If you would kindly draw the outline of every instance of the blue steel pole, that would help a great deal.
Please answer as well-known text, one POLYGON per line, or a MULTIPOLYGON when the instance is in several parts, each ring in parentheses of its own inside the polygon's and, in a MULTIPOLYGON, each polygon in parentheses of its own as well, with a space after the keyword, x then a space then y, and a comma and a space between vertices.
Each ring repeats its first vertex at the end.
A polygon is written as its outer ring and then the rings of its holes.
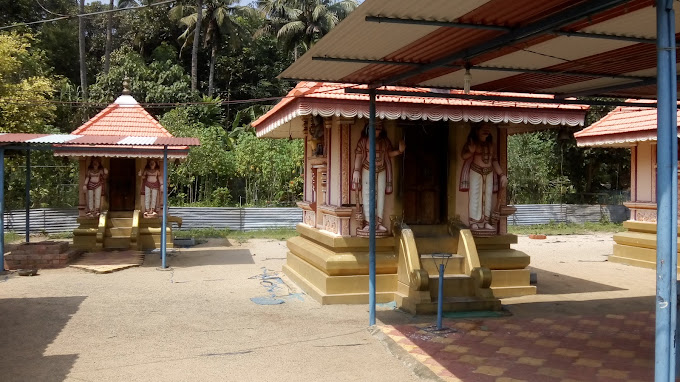
POLYGON ((656 324, 655 359, 655 382, 670 381, 675 374, 675 313, 677 298, 673 294, 677 271, 675 266, 677 253, 677 90, 674 79, 676 72, 674 48, 674 23, 673 0, 657 0, 657 118, 658 122, 657 135, 657 217, 656 324))
POLYGON ((376 142, 375 130, 376 108, 376 91, 374 88, 369 90, 369 129, 368 133, 369 137, 369 325, 375 325, 376 321, 376 237, 375 233, 376 225, 376 197, 375 193, 376 187, 376 170, 375 166, 376 156, 375 152, 376 142))
POLYGON ((4 272, 6 270, 4 266, 4 252, 5 248, 4 235, 4 175, 5 170, 4 165, 4 155, 5 151, 4 148, 0 148, 0 265, 4 272))
POLYGON ((167 198, 168 191, 167 170, 168 172, 167 150, 167 146, 164 146, 163 169, 163 191, 162 189, 163 197, 163 211, 162 216, 161 239, 161 247, 162 267, 163 269, 167 268, 166 257, 166 250, 167 236, 166 232, 167 228, 167 214, 168 196, 167 198))
POLYGON ((31 177, 31 151, 28 147, 26 150, 26 168, 25 202, 26 202, 25 206, 26 210, 25 215, 25 242, 28 243, 30 242, 30 207, 31 201, 30 197, 31 177))
POLYGON ((438 299, 437 322, 437 330, 442 330, 443 301, 443 295, 444 273, 444 264, 439 264, 439 276, 438 295, 438 299))
MULTIPOLYGON (((674 134, 671 140, 671 162, 673 166, 671 178, 671 190, 674 190, 671 200, 672 204, 671 211, 678 211, 678 196, 677 192, 678 188, 677 177, 678 146, 678 142, 675 138, 677 130, 677 67, 676 58, 675 17, 673 7, 672 1, 667 15, 669 23, 668 34, 669 59, 670 97, 672 101, 672 106, 670 116, 674 134)), ((677 296, 677 239, 678 232, 677 221, 677 214, 672 214, 676 220, 671 226, 672 247, 672 251, 670 267, 671 275, 669 282, 671 290, 670 294, 671 298, 670 314, 671 318, 669 327, 674 330, 671 339, 673 348, 669 355, 670 359, 669 374, 679 376, 677 367, 678 363, 677 340, 678 332, 677 309, 678 305, 677 296)))

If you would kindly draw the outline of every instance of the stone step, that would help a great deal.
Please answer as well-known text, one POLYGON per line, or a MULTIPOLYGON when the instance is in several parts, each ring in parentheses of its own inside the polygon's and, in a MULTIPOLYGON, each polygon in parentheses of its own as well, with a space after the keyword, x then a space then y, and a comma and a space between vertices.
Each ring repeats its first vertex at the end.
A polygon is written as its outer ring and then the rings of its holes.
POLYGON ((109 249, 129 249, 131 242, 129 235, 128 237, 104 237, 104 248, 109 249))
POLYGON ((107 227, 105 236, 110 237, 128 237, 128 239, 131 235, 132 229, 131 227, 110 227, 112 228, 108 228, 107 227))
POLYGON ((438 236, 422 237, 416 236, 415 241, 418 252, 422 254, 427 253, 456 253, 458 245, 458 237, 446 236, 438 236))
MULTIPOLYGON (((499 311, 502 309, 500 300, 496 299, 481 299, 474 297, 444 297, 442 309, 445 312, 481 311, 499 311)), ((436 314, 438 308, 437 303, 437 299, 433 299, 433 302, 416 304, 416 314, 436 314)))
POLYGON ((415 237, 421 237, 444 236, 450 236, 448 232, 448 225, 409 225, 409 227, 412 231, 415 237))
POLYGON ((445 265, 445 275, 464 274, 464 264, 465 260, 464 256, 456 254, 451 254, 451 258, 447 259, 436 258, 436 253, 424 253, 420 252, 420 259, 421 267, 427 271, 430 276, 438 276, 439 272, 439 265, 443 261, 445 265))
POLYGON ((132 226, 132 218, 123 218, 119 217, 117 218, 109 218, 107 224, 108 227, 128 227, 128 228, 132 226))
POLYGON ((106 215, 110 218, 132 218, 133 214, 133 211, 109 211, 106 215))
MULTIPOLYGON (((471 297, 475 296, 475 289, 474 280, 469 276, 461 274, 457 274, 453 275, 444 275, 444 286, 443 290, 445 298, 454 297, 471 297)), ((430 274, 429 284, 430 295, 434 301, 438 298, 439 292, 438 294, 439 279, 438 275, 434 275, 430 274)))

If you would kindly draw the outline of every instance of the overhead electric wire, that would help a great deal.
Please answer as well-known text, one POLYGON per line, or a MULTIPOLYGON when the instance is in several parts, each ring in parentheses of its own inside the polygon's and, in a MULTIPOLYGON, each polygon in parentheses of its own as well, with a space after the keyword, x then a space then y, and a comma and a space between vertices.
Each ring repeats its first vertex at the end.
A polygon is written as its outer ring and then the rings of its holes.
MULTIPOLYGON (((217 102, 207 102, 203 101, 187 102, 150 103, 138 103, 141 107, 158 108, 204 105, 229 105, 254 103, 281 100, 288 98, 301 98, 305 95, 287 95, 283 96, 233 100, 224 100, 217 102)), ((43 100, 22 100, 0 99, 0 105, 4 104, 13 105, 22 105, 33 106, 50 104, 59 105, 66 105, 88 107, 108 107, 110 103, 89 102, 77 101, 43 100)), ((321 94, 344 89, 354 88, 360 85, 352 85, 350 86, 340 86, 319 92, 313 94, 321 94)))
MULTIPOLYGON (((145 8, 151 7, 159 5, 167 4, 176 2, 178 0, 166 0, 155 3, 133 7, 121 8, 109 10, 71 15, 65 15, 63 16, 45 20, 40 20, 31 22, 19 23, 14 24, 5 26, 0 26, 0 30, 4 30, 13 28, 57 21, 67 19, 72 19, 82 17, 86 17, 96 15, 119 12, 123 11, 140 9, 145 8)), ((54 13, 49 11, 43 7, 48 13, 54 13)))

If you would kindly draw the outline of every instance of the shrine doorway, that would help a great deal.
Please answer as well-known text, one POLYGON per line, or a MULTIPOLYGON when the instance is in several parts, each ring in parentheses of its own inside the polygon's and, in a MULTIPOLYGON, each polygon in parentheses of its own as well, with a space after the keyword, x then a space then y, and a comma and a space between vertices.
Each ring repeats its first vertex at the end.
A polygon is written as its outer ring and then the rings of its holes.
POLYGON ((109 207, 109 211, 133 211, 135 207, 136 172, 135 159, 129 158, 110 158, 109 180, 108 184, 110 188, 109 195, 110 200, 109 207))
POLYGON ((446 222, 447 202, 448 130, 448 124, 444 123, 409 126, 404 128, 405 134, 406 150, 404 154, 404 173, 403 177, 404 193, 404 223, 412 225, 421 225, 442 224, 446 222))

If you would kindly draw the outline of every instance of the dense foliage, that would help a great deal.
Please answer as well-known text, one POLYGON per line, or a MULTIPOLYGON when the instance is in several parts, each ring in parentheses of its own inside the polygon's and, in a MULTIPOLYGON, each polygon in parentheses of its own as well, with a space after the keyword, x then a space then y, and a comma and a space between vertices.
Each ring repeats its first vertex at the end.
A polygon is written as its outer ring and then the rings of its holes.
POLYGON ((588 204, 592 203, 619 204, 627 199, 630 186, 630 150, 621 148, 578 148, 573 137, 561 135, 559 131, 553 130, 537 132, 513 135, 508 138, 508 196, 510 203, 516 204, 551 203, 569 203, 588 204))
MULTIPOLYGON (((174 3, 96 15, 84 17, 85 66, 81 70, 79 56, 79 25, 76 18, 5 29, 0 34, 0 132, 71 132, 121 94, 123 78, 128 77, 132 94, 140 103, 152 103, 147 108, 173 135, 199 137, 203 146, 193 148, 185 161, 172 163, 169 192, 172 205, 232 206, 237 205, 292 205, 302 194, 302 143, 298 141, 256 139, 249 125, 275 102, 270 99, 285 95, 294 84, 276 79, 277 75, 291 63, 293 49, 309 45, 309 36, 279 41, 275 35, 260 32, 271 23, 264 10, 232 0, 181 0, 174 3), (200 31, 196 31, 198 4, 201 15, 200 31), (88 95, 85 99, 81 78, 86 78, 88 95), (196 90, 192 90, 192 61, 195 65, 194 71, 196 90), (198 50, 193 49, 194 36, 199 36, 198 50)), ((74 206, 77 202, 77 166, 75 162, 46 153, 32 153, 32 207, 74 206)), ((0 27, 78 14, 79 0, 59 0, 43 3, 26 0, 0 1, 0 6, 7 11, 0 15, 0 27)), ((25 154, 7 152, 7 208, 24 207, 25 154)), ((152 2, 127 0, 86 3, 84 13, 143 6, 152 2)), ((345 5, 333 6, 336 1, 323 1, 321 5, 330 7, 323 16, 329 21, 322 32, 314 32, 317 40, 344 16, 345 5)), ((300 6, 300 2, 290 0, 290 6, 300 6)))
MULTIPOLYGON (((30 0, 0 0, 0 27, 29 23, 0 31, 0 132, 71 132, 121 94, 123 77, 129 77, 132 94, 140 103, 153 103, 146 108, 175 135, 200 137, 203 146, 192 149, 186 161, 173 165, 169 190, 172 205, 289 205, 302 195, 302 143, 298 141, 256 139, 249 125, 290 89, 294 84, 276 78, 292 61, 308 49, 358 5, 356 0, 265 0, 248 3, 231 0, 183 0, 159 5, 141 0, 96 1, 85 5, 84 12, 98 12, 114 8, 120 12, 86 16, 81 29, 76 17, 42 24, 33 22, 79 13, 79 0, 57 0, 46 2, 30 0), (84 43, 84 65, 80 67, 80 41, 84 43)), ((509 196, 514 203, 593 201, 603 194, 628 188, 629 180, 627 150, 576 149, 573 141, 556 140, 557 131, 512 136, 509 141, 509 196), (588 195, 589 200, 576 200, 575 195, 588 195)), ((31 157, 33 166, 32 206, 73 206, 77 200, 77 168, 75 163, 46 153, 36 153, 31 157)), ((24 153, 13 153, 7 159, 7 207, 20 209, 24 204, 24 153)), ((608 110, 593 108, 590 123, 608 110)))

